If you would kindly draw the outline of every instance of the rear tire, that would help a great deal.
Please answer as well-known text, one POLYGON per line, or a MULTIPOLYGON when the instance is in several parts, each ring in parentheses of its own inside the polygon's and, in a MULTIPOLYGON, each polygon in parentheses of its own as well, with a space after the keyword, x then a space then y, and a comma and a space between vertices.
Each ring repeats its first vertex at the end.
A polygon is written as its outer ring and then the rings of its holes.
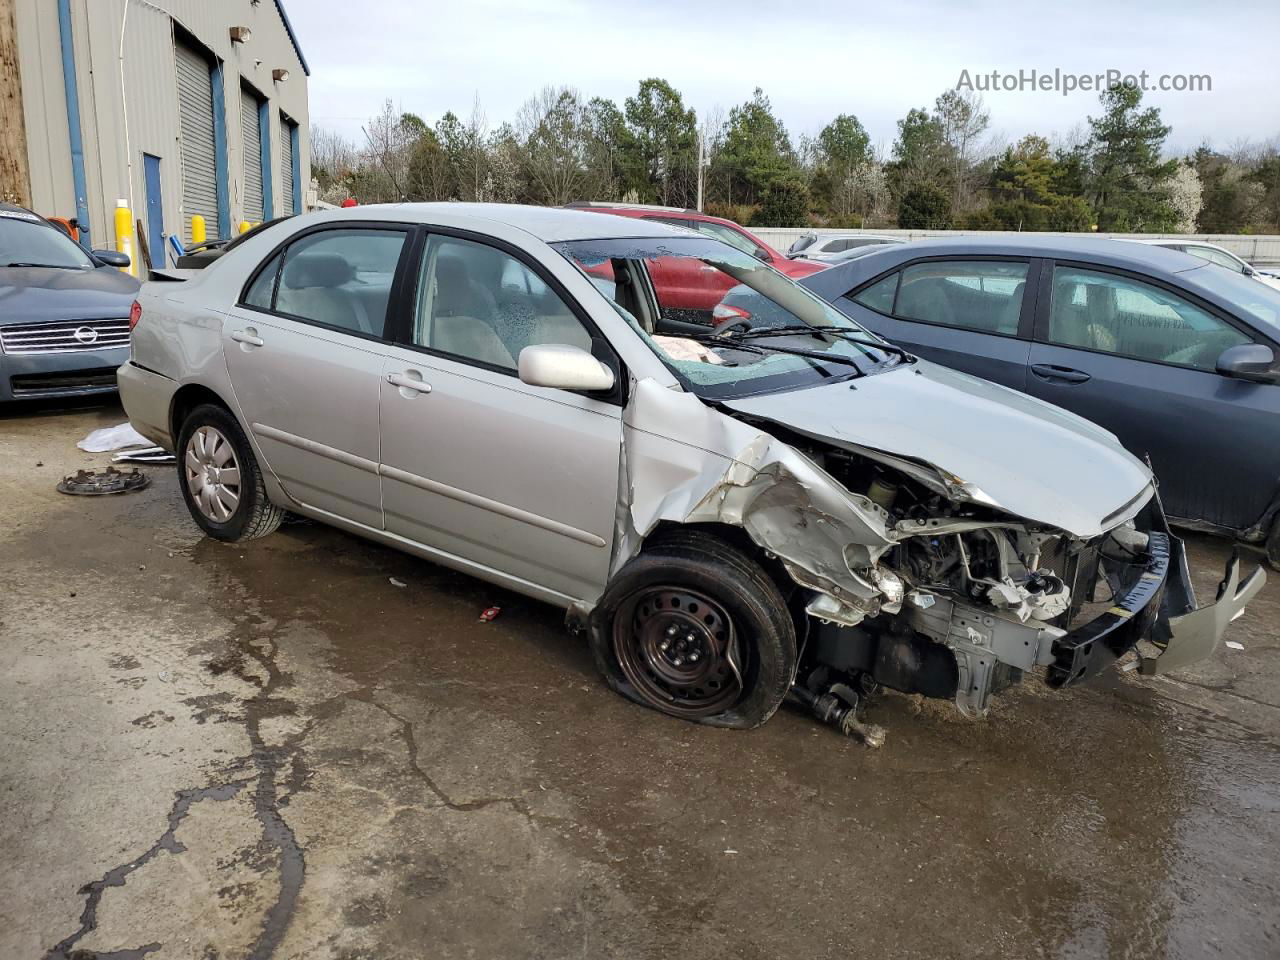
POLYGON ((286 512, 268 499, 260 470, 248 440, 234 416, 222 406, 202 403, 189 413, 180 430, 176 454, 180 488, 193 519, 210 537, 227 542, 242 542, 266 536, 277 529, 286 512))
POLYGON ((1267 559, 1271 567, 1276 570, 1280 570, 1280 514, 1278 514, 1273 523, 1272 529, 1265 546, 1267 559))
POLYGON ((688 528, 664 536, 626 564, 609 585, 590 619, 591 644, 596 664, 612 689, 637 703, 675 717, 723 727, 749 729, 764 723, 779 708, 791 685, 796 667, 796 637, 793 621, 777 585, 752 558, 715 536, 688 528))

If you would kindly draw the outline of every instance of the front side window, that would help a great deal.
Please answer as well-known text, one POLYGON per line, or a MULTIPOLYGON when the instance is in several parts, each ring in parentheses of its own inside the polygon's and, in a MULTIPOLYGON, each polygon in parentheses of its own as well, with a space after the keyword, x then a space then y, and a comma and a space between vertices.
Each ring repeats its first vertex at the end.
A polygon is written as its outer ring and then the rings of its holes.
POLYGON ((577 266, 689 391, 709 398, 726 399, 812 386, 890 369, 899 358, 891 349, 879 347, 877 338, 800 285, 747 254, 704 238, 582 240, 552 245, 577 266), (690 318, 709 315, 714 328, 701 328, 690 318))
POLYGON ((31 266, 65 269, 91 269, 95 264, 84 251, 62 231, 48 224, 32 214, 21 211, 0 210, 0 268, 31 266))
POLYGON ((407 235, 399 230, 363 229, 334 229, 307 235, 294 242, 285 250, 273 300, 269 301, 264 275, 272 272, 270 263, 257 277, 246 295, 246 303, 254 305, 270 301, 275 312, 341 330, 379 337, 383 336, 393 280, 407 235))
POLYGON ((519 354, 525 347, 543 344, 565 344, 591 351, 591 335, 555 291, 526 264, 502 251, 474 241, 434 235, 428 244, 421 268, 414 328, 414 344, 513 373, 517 370, 519 354))
POLYGON ((968 261, 932 261, 911 265, 902 271, 893 314, 906 320, 915 320, 989 333, 1017 335, 1028 267, 1026 262, 968 261))
POLYGON ((694 221, 690 224, 697 232, 726 243, 747 254, 762 260, 767 258, 767 253, 756 243, 745 235, 725 225, 707 221, 694 221))
POLYGON ((1058 266, 1053 271, 1048 338, 1051 343, 1211 371, 1215 369, 1217 359, 1226 348, 1250 342, 1249 338, 1228 324, 1180 296, 1136 279, 1074 267, 1058 266))

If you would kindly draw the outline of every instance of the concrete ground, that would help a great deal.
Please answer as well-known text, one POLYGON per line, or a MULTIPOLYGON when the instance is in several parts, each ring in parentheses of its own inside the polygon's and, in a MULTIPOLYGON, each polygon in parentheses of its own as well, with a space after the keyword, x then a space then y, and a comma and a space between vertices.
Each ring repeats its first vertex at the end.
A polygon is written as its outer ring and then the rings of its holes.
MULTIPOLYGON (((728 732, 665 719, 610 694, 555 610, 314 524, 291 524, 258 544, 235 548, 204 539, 185 514, 173 468, 146 468, 154 483, 140 494, 76 499, 53 491, 61 475, 109 460, 74 448, 90 429, 123 421, 118 405, 0 412, 0 958, 109 958, 800 957, 1278 957, 1280 940, 1280 576, 1231 631, 1243 647, 1170 681, 1115 674, 1063 696, 1027 682, 980 723, 894 695, 877 702, 869 718, 889 728, 888 745, 875 753, 785 709, 758 732, 728 732), (480 623, 479 611, 497 603, 501 617, 480 623)), ((1229 548, 1211 539, 1192 538, 1201 588, 1211 590, 1229 548)))

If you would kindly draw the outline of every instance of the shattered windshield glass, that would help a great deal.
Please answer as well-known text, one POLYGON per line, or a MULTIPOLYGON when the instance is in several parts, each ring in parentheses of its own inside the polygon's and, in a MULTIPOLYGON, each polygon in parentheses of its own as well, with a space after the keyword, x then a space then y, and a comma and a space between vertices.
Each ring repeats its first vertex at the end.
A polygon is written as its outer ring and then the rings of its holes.
POLYGON ((555 248, 583 272, 691 392, 721 400, 815 385, 864 375, 903 359, 901 352, 882 345, 878 338, 799 285, 748 254, 709 239, 675 237, 579 241, 556 244, 555 248))

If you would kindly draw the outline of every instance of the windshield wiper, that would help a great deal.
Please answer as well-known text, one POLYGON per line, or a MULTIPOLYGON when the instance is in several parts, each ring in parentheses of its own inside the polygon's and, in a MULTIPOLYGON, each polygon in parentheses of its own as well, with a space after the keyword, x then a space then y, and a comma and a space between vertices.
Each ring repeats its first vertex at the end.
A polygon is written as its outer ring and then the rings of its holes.
POLYGON ((896 345, 867 337, 861 336, 855 332, 836 327, 818 327, 806 324, 792 324, 775 327, 766 327, 745 330, 738 334, 716 335, 731 340, 753 339, 762 337, 783 336, 800 333, 818 336, 827 335, 839 336, 846 341, 874 348, 897 355, 907 362, 913 362, 918 358, 906 350, 896 345))
POLYGON ((734 338, 710 333, 706 334, 681 334, 681 338, 756 354, 765 354, 771 352, 798 356, 824 363, 831 363, 853 367, 861 375, 865 375, 855 358, 834 354, 779 346, 771 344, 763 346, 741 342, 739 338, 734 338))
POLYGON ((38 268, 61 269, 68 269, 77 270, 82 268, 77 265, 54 264, 30 262, 11 262, 3 265, 8 268, 38 268))

